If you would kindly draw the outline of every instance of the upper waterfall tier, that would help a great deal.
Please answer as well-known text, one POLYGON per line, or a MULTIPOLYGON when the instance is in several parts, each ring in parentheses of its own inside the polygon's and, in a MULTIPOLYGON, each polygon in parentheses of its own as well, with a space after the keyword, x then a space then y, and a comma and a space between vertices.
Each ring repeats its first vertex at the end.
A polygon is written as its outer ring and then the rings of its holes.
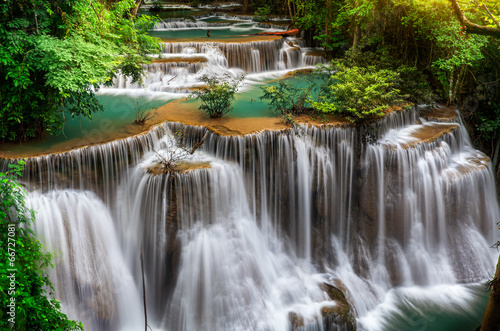
POLYGON ((235 76, 243 73, 263 73, 281 70, 288 70, 313 66, 326 61, 324 52, 320 49, 306 47, 304 40, 299 35, 285 38, 278 35, 263 35, 258 33, 267 32, 279 32, 282 27, 271 27, 264 28, 252 21, 240 22, 231 18, 210 17, 193 21, 187 20, 167 21, 156 25, 151 34, 163 40, 161 57, 165 57, 167 61, 157 59, 165 64, 145 66, 147 74, 143 79, 141 85, 131 83, 131 79, 126 79, 119 75, 114 81, 114 88, 145 88, 152 92, 187 93, 203 84, 201 80, 202 76, 224 75, 235 76), (205 59, 205 61, 191 61, 192 58, 205 59), (167 60, 174 58, 178 60, 167 60))
POLYGON ((278 62, 280 58, 280 52, 283 46, 283 41, 281 37, 271 36, 260 36, 258 37, 251 36, 239 39, 240 42, 203 41, 181 42, 165 42, 163 45, 163 52, 173 54, 183 53, 192 49, 197 53, 206 53, 215 48, 219 49, 227 60, 228 67, 233 67, 240 68, 248 72, 257 72, 274 70, 278 69, 278 62))

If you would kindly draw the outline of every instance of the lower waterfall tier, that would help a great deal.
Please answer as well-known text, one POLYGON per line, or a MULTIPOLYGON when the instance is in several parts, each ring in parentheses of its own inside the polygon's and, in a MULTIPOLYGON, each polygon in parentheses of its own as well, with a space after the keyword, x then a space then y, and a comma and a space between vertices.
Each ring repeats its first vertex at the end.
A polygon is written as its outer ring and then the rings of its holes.
POLYGON ((95 330, 142 328, 140 250, 144 251, 148 323, 156 330, 351 330, 413 330, 424 323, 428 330, 456 330, 457 323, 474 327, 485 298, 478 285, 493 273, 496 252, 488 247, 495 241, 495 223, 500 217, 493 178, 487 157, 474 149, 458 117, 452 123, 430 122, 420 119, 413 110, 391 115, 372 129, 374 139, 366 142, 355 128, 319 128, 299 126, 287 131, 266 132, 239 137, 220 136, 202 129, 172 123, 145 136, 58 155, 28 159, 26 185, 31 188, 29 205, 38 211, 36 232, 46 247, 55 251, 56 267, 51 278, 66 311, 95 330), (182 171, 161 171, 161 161, 179 158, 186 164, 182 171), (187 152, 203 138, 204 143, 192 154, 187 152))

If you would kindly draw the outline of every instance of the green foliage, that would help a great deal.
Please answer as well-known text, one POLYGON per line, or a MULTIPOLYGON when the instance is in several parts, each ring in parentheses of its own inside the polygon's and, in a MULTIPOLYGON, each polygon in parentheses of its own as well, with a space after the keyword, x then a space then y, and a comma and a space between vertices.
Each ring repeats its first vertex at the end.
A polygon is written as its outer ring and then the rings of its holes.
POLYGON ((311 88, 300 88, 287 81, 280 80, 277 85, 263 86, 259 87, 263 91, 263 95, 259 97, 262 100, 269 100, 269 108, 275 113, 285 117, 289 118, 288 114, 298 115, 306 108, 311 88))
POLYGON ((51 266, 51 255, 43 252, 43 247, 36 239, 30 227, 34 219, 34 212, 26 207, 25 199, 27 194, 22 187, 16 180, 16 176, 21 176, 24 163, 20 161, 18 165, 11 165, 8 174, 0 173, 0 299, 1 303, 0 314, 0 329, 5 330, 10 329, 10 311, 7 305, 11 302, 11 298, 15 298, 15 322, 13 330, 83 330, 83 325, 79 322, 68 320, 67 316, 60 311, 60 303, 52 297, 53 287, 44 269, 51 266), (11 278, 12 272, 15 276, 15 286, 11 286, 11 278), (8 269, 16 269, 15 273, 8 269), (13 265, 9 265, 13 261, 13 265))
POLYGON ((399 73, 399 78, 396 82, 396 86, 405 97, 405 99, 415 104, 433 104, 437 98, 426 80, 426 76, 417 67, 406 65, 402 65, 395 70, 399 73))
POLYGON ((134 81, 140 81, 143 71, 139 63, 148 61, 147 54, 159 51, 159 41, 147 34, 155 20, 148 16, 132 17, 130 13, 135 6, 134 0, 113 1, 109 3, 96 0, 51 1, 47 0, 25 1, 6 0, 0 4, 0 55, 1 59, 0 74, 0 137, 9 140, 24 140, 41 136, 47 132, 55 134, 59 133, 64 123, 64 111, 68 112, 71 116, 89 116, 93 113, 102 109, 92 93, 102 84, 110 83, 117 73, 132 77, 134 81))
POLYGON ((500 104, 494 104, 492 107, 492 111, 487 113, 479 112, 476 113, 477 121, 476 129, 478 132, 478 137, 483 140, 493 140, 499 138, 500 128, 500 104))
POLYGON ((351 122, 359 123, 376 118, 383 115, 385 110, 392 105, 402 102, 404 96, 400 92, 396 87, 396 82, 398 79, 398 73, 388 69, 377 70, 374 66, 365 68, 356 66, 348 67, 338 61, 335 65, 337 70, 331 77, 329 82, 323 86, 317 101, 310 100, 312 107, 317 110, 326 113, 337 113, 348 118, 351 122))
POLYGON ((231 106, 232 102, 235 98, 235 94, 238 90, 243 80, 244 76, 234 79, 226 75, 218 77, 216 76, 211 77, 207 76, 203 76, 201 79, 207 86, 207 87, 192 93, 189 98, 202 100, 199 108, 207 113, 212 118, 220 118, 234 109, 231 106))
POLYGON ((264 6, 257 8, 257 9, 254 13, 254 20, 259 21, 265 21, 269 19, 272 10, 270 5, 264 5, 264 6))

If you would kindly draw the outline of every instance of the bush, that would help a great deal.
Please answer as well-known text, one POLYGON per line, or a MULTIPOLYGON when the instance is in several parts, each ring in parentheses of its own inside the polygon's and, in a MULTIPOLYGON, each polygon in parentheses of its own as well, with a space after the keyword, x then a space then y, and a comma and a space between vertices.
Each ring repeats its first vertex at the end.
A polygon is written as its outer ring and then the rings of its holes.
POLYGON ((341 63, 337 62, 336 67, 337 71, 330 77, 329 81, 322 86, 317 101, 308 99, 314 109, 326 113, 337 113, 344 116, 352 122, 359 123, 364 121, 371 120, 383 115, 385 110, 391 105, 401 102, 404 97, 395 84, 399 77, 397 72, 388 69, 378 70, 374 67, 369 67, 365 68, 356 66, 348 67, 341 63))
POLYGON ((147 105, 141 105, 137 102, 135 106, 136 115, 136 119, 132 122, 135 124, 144 125, 146 121, 147 121, 154 117, 155 113, 158 109, 158 107, 151 107, 147 105))
POLYGON ((417 67, 412 66, 403 65, 396 69, 399 74, 399 79, 397 82, 397 86, 408 101, 410 101, 415 104, 430 104, 434 103, 437 97, 433 92, 431 87, 427 81, 425 76, 417 67))
POLYGON ((189 98, 202 100, 199 109, 203 110, 212 118, 220 118, 234 109, 231 106, 232 102, 235 98, 235 94, 238 90, 243 80, 244 76, 234 79, 227 75, 221 77, 213 76, 215 77, 203 76, 201 79, 207 86, 201 90, 192 93, 189 98))
POLYGON ((427 76, 418 68, 412 65, 404 65, 401 60, 393 57, 394 50, 388 46, 378 48, 375 52, 369 51, 364 52, 348 50, 344 59, 340 60, 345 66, 350 67, 354 66, 367 68, 372 66, 378 70, 386 69, 397 72, 400 76, 394 82, 396 87, 407 100, 416 104, 432 104, 437 97, 433 92, 431 87, 427 80, 427 76))
POLYGON ((0 299, 1 303, 0 314, 0 330, 83 330, 82 323, 69 320, 65 314, 60 311, 60 303, 51 297, 53 289, 52 285, 44 269, 51 266, 51 255, 43 252, 43 246, 36 240, 30 226, 34 219, 34 212, 28 209, 25 204, 26 191, 16 182, 15 175, 21 175, 23 163, 19 165, 11 165, 8 174, 0 173, 0 289, 0 299), (15 316, 8 305, 12 301, 14 297, 15 309, 15 316))
POLYGON ((259 98, 262 100, 268 100, 270 101, 269 105, 271 110, 277 114, 284 116, 290 113, 296 116, 306 109, 306 102, 309 97, 309 94, 311 87, 307 89, 294 86, 292 83, 285 81, 279 81, 277 86, 264 86, 260 87, 264 94, 259 98))

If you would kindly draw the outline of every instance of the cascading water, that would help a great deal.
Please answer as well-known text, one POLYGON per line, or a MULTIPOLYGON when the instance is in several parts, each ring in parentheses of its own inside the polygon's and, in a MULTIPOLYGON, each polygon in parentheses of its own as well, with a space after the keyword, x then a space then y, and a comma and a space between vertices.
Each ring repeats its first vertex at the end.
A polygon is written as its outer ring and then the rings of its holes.
POLYGON ((420 119, 414 111, 392 113, 378 125, 368 129, 370 140, 364 141, 355 128, 317 128, 301 126, 284 132, 267 132, 241 137, 226 137, 208 133, 205 129, 172 124, 140 137, 63 154, 29 159, 25 178, 31 191, 28 204, 38 212, 36 233, 45 245, 55 251, 56 267, 51 276, 64 309, 71 317, 81 319, 92 330, 136 329, 142 325, 140 250, 144 249, 148 323, 157 330, 351 330, 353 326, 341 311, 342 301, 331 297, 325 287, 333 285, 343 291, 357 319, 357 328, 365 330, 457 330, 456 325, 475 325, 473 321, 458 319, 460 315, 480 314, 479 302, 484 301, 477 284, 493 273, 495 251, 490 248, 499 215, 493 178, 487 157, 473 149, 460 121, 442 123, 420 119), (187 154, 181 171, 166 174, 157 171, 158 152, 164 159, 180 149, 172 132, 183 131, 184 144, 191 147, 206 134, 205 144, 192 155, 187 154))
POLYGON ((283 26, 262 27, 250 20, 241 22, 242 17, 218 17, 210 16, 192 20, 170 20, 156 24, 152 32, 165 39, 162 45, 162 59, 149 65, 143 65, 147 73, 140 85, 136 83, 132 84, 130 78, 126 79, 119 74, 114 81, 114 88, 129 89, 136 89, 143 88, 153 92, 189 93, 190 89, 203 85, 200 77, 226 74, 234 77, 239 76, 242 72, 258 74, 281 70, 289 70, 313 66, 325 62, 324 54, 313 48, 306 48, 304 42, 301 38, 283 38, 279 36, 255 36, 255 32, 271 31, 282 31, 283 26), (193 38, 175 40, 187 33, 193 34, 193 38), (211 22, 206 19, 221 19, 223 22, 211 22), (208 30, 212 31, 212 38, 205 37, 208 30))

